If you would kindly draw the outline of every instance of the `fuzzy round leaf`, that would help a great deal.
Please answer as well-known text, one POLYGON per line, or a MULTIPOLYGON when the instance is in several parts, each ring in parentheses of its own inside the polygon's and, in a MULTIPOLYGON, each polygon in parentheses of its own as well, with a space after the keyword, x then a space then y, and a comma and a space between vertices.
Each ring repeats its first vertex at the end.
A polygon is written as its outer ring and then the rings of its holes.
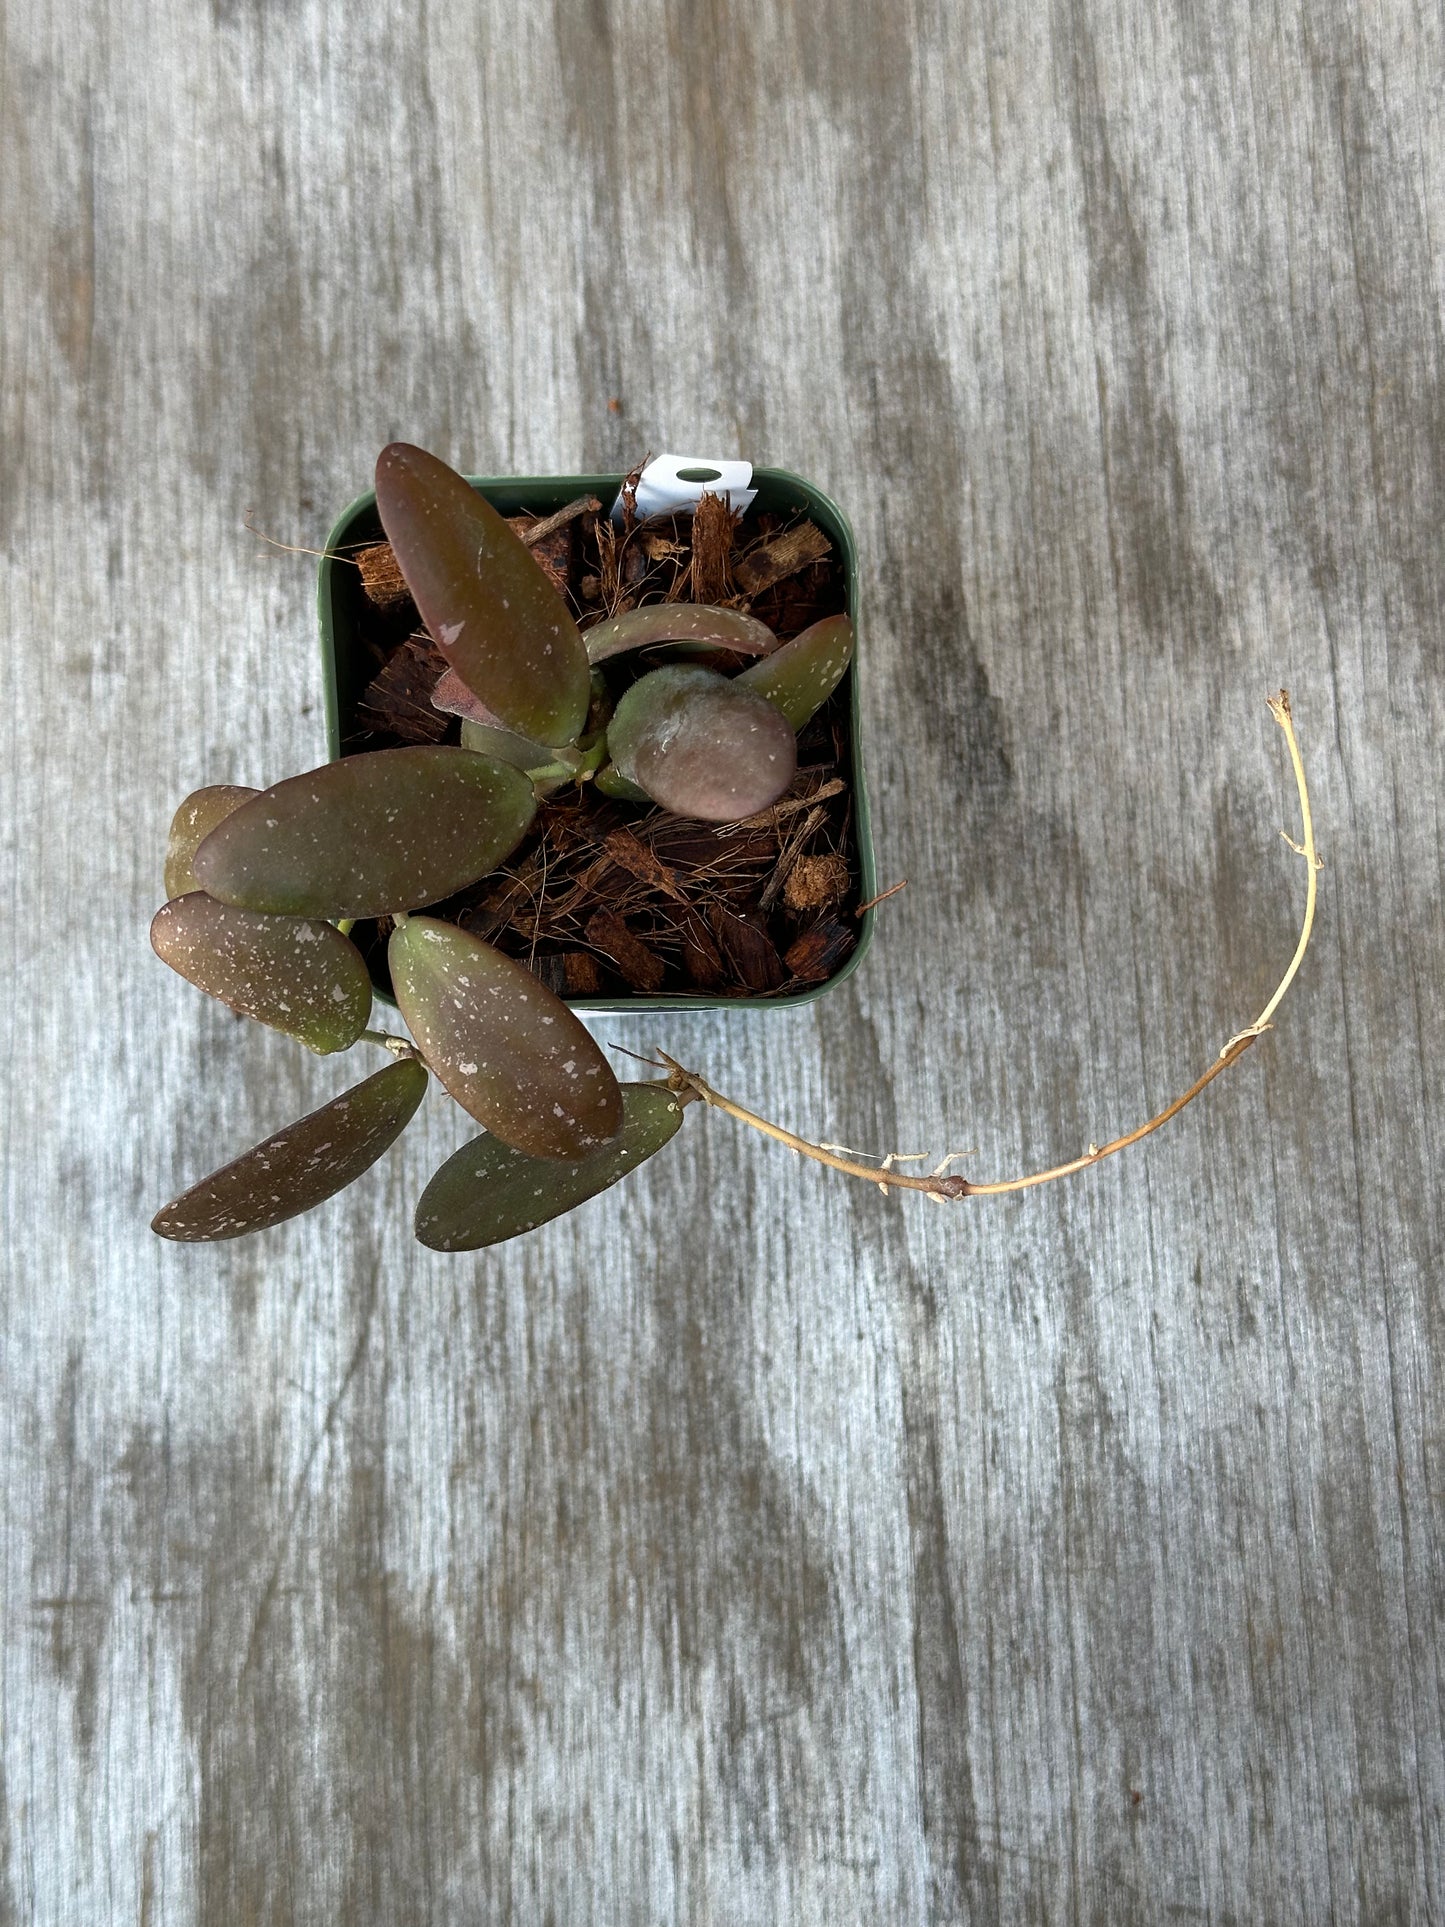
POLYGON ((192 863, 196 850, 211 830, 241 805, 260 793, 252 787, 219 785, 202 788, 188 796, 177 809, 170 828, 165 861, 164 882, 166 898, 173 899, 187 895, 200 887, 194 875, 192 863))
POLYGON ((766 659, 748 666, 733 681, 769 699, 781 712, 795 731, 800 730, 838 685, 851 660, 854 646, 853 624, 845 614, 821 620, 793 638, 766 659))
POLYGON ((622 1084, 623 1122, 616 1141, 582 1159, 562 1161, 530 1157, 485 1134, 462 1147, 433 1176, 416 1208, 415 1233, 421 1244, 442 1251, 465 1251, 491 1246, 531 1230, 572 1209, 610 1187, 669 1142, 681 1124, 684 1107, 664 1084, 622 1084))
POLYGON ((668 665, 643 677, 623 694, 608 730, 608 745, 617 772, 673 813, 715 821, 734 821, 767 807, 785 792, 796 770, 796 738, 780 711, 763 696, 709 670, 692 665, 668 665))
POLYGON ((372 984, 363 958, 352 942, 331 924, 315 919, 268 915, 223 904, 201 891, 164 904, 151 923, 151 941, 157 955, 181 976, 238 1012, 294 1036, 320 1054, 348 1048, 365 1028, 372 1004, 372 984))
POLYGON ((385 531, 427 629, 464 684, 509 728, 552 746, 573 742, 585 726, 589 689, 587 654, 568 608, 534 557, 499 514, 455 470, 421 449, 398 442, 384 449, 376 464, 376 502, 385 531))
POLYGON ((491 872, 516 846, 532 822, 536 804, 531 785, 518 771, 472 752, 447 745, 389 749, 345 758, 274 786, 233 812, 201 843, 192 864, 202 889, 224 902, 273 913, 345 918, 379 916, 439 901, 491 872))
POLYGON ((155 1215, 151 1228, 164 1238, 192 1243, 222 1240, 269 1227, 317 1206, 359 1177, 388 1149, 417 1110, 429 1082, 424 1068, 415 1058, 399 1060, 204 1179, 155 1215))
POLYGON ((576 1159, 613 1140, 622 1118, 619 1086, 599 1047, 571 1011, 524 967, 454 925, 415 915, 397 926, 389 941, 388 960, 396 1003, 426 1059, 453 1098, 491 1133, 516 1149, 545 1159, 576 1159))
POLYGON ((626 651, 672 642, 708 645, 751 656, 765 656, 778 647, 778 638, 764 623, 739 611, 703 604, 660 603, 647 605, 602 620, 585 631, 583 637, 589 662, 594 665, 626 651))

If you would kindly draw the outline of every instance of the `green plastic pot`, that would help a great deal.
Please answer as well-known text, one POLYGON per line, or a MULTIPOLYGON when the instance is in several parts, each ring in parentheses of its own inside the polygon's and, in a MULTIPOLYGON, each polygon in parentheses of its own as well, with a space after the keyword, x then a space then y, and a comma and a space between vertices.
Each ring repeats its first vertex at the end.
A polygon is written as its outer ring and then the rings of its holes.
MULTIPOLYGON (((318 606, 329 755, 333 761, 341 756, 340 717, 355 704, 371 673, 358 642, 364 602, 358 571, 341 557, 384 538, 373 492, 358 497, 343 511, 330 532, 319 569, 318 606)), ((859 637, 858 578, 855 539, 846 517, 831 499, 802 478, 780 469, 757 468, 752 477, 758 510, 808 516, 829 538, 844 566, 848 612, 859 637)), ((564 1000, 579 1011, 782 1008, 808 1004, 852 975, 872 942, 876 912, 870 909, 861 917, 857 946, 828 980, 791 995, 721 997, 675 993, 564 1000)), ((611 505, 625 477, 592 474, 551 477, 468 478, 504 517, 527 512, 543 517, 588 493, 611 505)), ((858 646, 843 685, 849 705, 849 749, 854 833, 863 902, 870 902, 877 890, 862 754, 858 692, 858 646)))

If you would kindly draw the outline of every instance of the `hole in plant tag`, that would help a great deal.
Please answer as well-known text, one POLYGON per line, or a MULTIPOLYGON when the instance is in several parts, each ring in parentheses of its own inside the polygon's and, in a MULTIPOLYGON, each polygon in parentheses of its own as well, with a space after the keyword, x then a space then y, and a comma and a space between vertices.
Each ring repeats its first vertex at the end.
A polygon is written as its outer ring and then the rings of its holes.
MULTIPOLYGON (((635 508, 639 519, 674 513, 691 513, 705 491, 725 499, 734 512, 744 512, 751 504, 757 492, 751 487, 752 465, 747 461, 671 455, 663 455, 648 463, 638 480, 635 508)), ((623 511, 620 492, 612 511, 612 520, 621 521, 623 511)))

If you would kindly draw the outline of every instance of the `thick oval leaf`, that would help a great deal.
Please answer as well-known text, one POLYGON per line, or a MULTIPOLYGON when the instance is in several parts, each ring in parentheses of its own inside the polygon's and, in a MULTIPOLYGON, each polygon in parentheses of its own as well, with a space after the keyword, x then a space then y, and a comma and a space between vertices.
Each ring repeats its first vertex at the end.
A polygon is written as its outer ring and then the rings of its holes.
POLYGON ((464 748, 523 771, 546 765, 559 758, 563 753, 502 727, 498 724, 467 719, 462 721, 461 740, 464 748))
POLYGON ((428 1080, 423 1066, 413 1058, 399 1060, 206 1178, 156 1214, 151 1228, 165 1238, 190 1242, 219 1241, 270 1227, 318 1205, 363 1174, 387 1149, 410 1120, 424 1096, 428 1080))
POLYGON ((818 621, 785 644, 765 660, 748 666, 733 681, 764 696, 781 711, 795 731, 800 730, 838 685, 852 658, 854 640, 852 623, 845 614, 818 621))
POLYGON ((796 739, 779 710, 761 695, 705 668, 672 664, 645 675, 622 696, 608 730, 608 746, 618 773, 674 813, 716 821, 733 821, 765 808, 785 792, 796 770, 796 739))
POLYGON ((518 769, 526 770, 559 765, 572 769, 580 768, 583 758, 574 746, 550 747, 508 730, 493 722, 464 719, 461 725, 461 741, 463 747, 518 769))
POLYGON ((415 1233, 421 1244, 442 1251, 475 1250, 525 1233, 581 1204, 617 1182, 671 1140, 681 1124, 684 1108, 665 1084, 622 1084, 623 1122, 616 1141, 582 1159, 562 1161, 529 1157, 487 1134, 463 1146, 433 1176, 416 1208, 415 1233))
POLYGON ((431 705, 440 712, 502 730, 500 720, 467 687, 454 670, 448 669, 440 676, 431 693, 431 705))
POLYGON ((381 452, 376 469, 377 503, 383 526, 419 611, 436 644, 463 682, 508 727, 552 746, 573 741, 585 726, 589 690, 586 650, 569 610, 536 559, 500 516, 456 471, 422 449, 396 442, 381 452))
POLYGON ((595 1041, 570 1011, 525 968, 454 925, 423 917, 408 917, 391 935, 388 958, 396 1002, 426 1059, 456 1101, 497 1138, 535 1157, 577 1159, 613 1140, 622 1118, 618 1083, 595 1041))
POLYGON ((572 780, 582 761, 578 751, 569 747, 551 749, 496 726, 464 720, 461 726, 461 746, 523 771, 552 769, 553 775, 530 778, 534 794, 538 798, 549 796, 572 780))
POLYGON ((177 809, 170 828, 165 861, 164 882, 167 899, 186 896, 200 887, 194 875, 192 863, 196 850, 211 830, 242 804, 260 794, 252 787, 220 785, 203 788, 189 795, 177 809))
POLYGON ((532 821, 535 805, 532 787, 518 771, 466 750, 445 745, 389 749, 353 756, 275 785, 235 811, 204 840, 192 862, 200 887, 221 901, 261 911, 335 918, 379 916, 441 900, 491 872, 516 846, 532 821))
POLYGON ((333 925, 314 919, 267 915, 223 904, 201 891, 164 904, 153 920, 150 939, 157 954, 180 975, 236 1011, 290 1034, 320 1054, 348 1048, 366 1026, 373 995, 369 973, 358 949, 333 925))
POLYGON ((778 637, 762 622, 741 612, 707 604, 651 604, 602 620, 584 632, 583 638, 589 662, 595 664, 627 651, 669 642, 686 642, 709 645, 752 656, 765 656, 778 648, 778 637))

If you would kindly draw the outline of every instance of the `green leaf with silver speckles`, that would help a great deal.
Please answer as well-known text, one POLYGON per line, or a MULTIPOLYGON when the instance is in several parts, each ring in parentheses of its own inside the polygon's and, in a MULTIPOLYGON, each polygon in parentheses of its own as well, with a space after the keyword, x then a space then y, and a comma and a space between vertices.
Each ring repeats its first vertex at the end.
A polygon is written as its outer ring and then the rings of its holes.
POLYGON ((600 621, 583 633, 588 659, 594 665, 627 651, 673 642, 710 646, 761 658, 778 648, 778 637, 763 622, 739 611, 703 604, 663 603, 646 605, 600 621))
POLYGON ((336 918, 381 916, 439 901, 486 875, 510 854, 530 826, 536 808, 532 787, 516 769, 450 745, 390 749, 352 756, 277 784, 233 812, 203 841, 192 862, 200 887, 222 901, 258 911, 336 918))
POLYGON ((414 1114, 424 1096, 428 1080, 424 1067, 414 1057, 397 1061, 199 1182, 155 1215, 151 1228, 162 1237, 183 1242, 211 1242, 267 1228, 318 1205, 361 1176, 390 1146, 414 1114))
POLYGON ((462 1147, 433 1176, 417 1206, 415 1228, 420 1243, 445 1252, 471 1250, 493 1245, 531 1230, 581 1204, 617 1182, 671 1140, 681 1124, 684 1107, 664 1083, 621 1085, 623 1122, 615 1142, 581 1159, 564 1161, 530 1157, 485 1134, 462 1147))
POLYGON ((795 731, 800 730, 839 684, 851 661, 854 643, 852 622, 845 614, 816 622, 762 661, 751 665, 734 678, 735 683, 768 698, 782 713, 795 731))
POLYGON ((533 555, 502 518, 455 470, 424 450, 400 442, 383 449, 376 466, 377 505, 386 535, 426 626, 451 668, 504 726, 552 746, 570 743, 583 731, 588 706, 589 678, 586 651, 569 609, 533 555))
POLYGON ((540 1158, 571 1159, 584 1156, 614 1138, 622 1118, 618 1083, 595 1041, 569 1009, 523 966, 452 924, 414 915, 397 926, 389 941, 388 960, 395 999, 426 1060, 455 1100, 486 1129, 515 1148, 540 1158))
POLYGON ((151 923, 151 943, 162 960, 190 982, 237 1011, 298 1038, 319 1054, 348 1048, 365 1028, 372 1004, 372 983, 360 951, 338 929, 319 919, 267 915, 221 903, 201 891, 164 904, 151 923))
POLYGON ((200 887, 194 875, 192 861, 201 841, 230 813, 260 793, 252 787, 217 785, 200 789, 186 797, 175 813, 170 829, 165 859, 164 883, 167 900, 187 895, 200 887))
POLYGON ((768 806, 785 792, 796 770, 796 740, 792 729, 777 708, 763 696, 710 670, 691 665, 668 665, 640 678, 621 698, 608 729, 607 741, 617 773, 674 813, 714 821, 736 821, 768 806))

